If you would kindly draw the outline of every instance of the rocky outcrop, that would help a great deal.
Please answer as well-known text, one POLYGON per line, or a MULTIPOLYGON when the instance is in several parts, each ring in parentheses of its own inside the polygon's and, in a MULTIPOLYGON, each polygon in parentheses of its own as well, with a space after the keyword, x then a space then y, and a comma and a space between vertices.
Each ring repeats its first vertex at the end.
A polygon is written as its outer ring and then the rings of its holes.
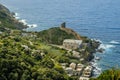
POLYGON ((20 22, 16 19, 15 18, 13 15, 14 14, 10 12, 9 9, 4 6, 0 4, 0 29, 4 30, 3 29, 3 28, 16 29, 23 30, 21 29, 27 28, 27 25, 24 25, 24 24, 20 22))
POLYGON ((0 11, 6 11, 4 12, 10 13, 9 9, 8 9, 4 6, 0 4, 0 11))

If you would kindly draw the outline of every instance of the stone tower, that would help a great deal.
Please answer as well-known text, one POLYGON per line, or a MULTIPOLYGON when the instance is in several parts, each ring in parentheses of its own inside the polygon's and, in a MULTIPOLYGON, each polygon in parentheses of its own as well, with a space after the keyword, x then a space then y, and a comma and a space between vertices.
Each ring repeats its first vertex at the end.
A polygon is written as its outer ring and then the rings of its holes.
POLYGON ((65 28, 66 27, 66 23, 64 21, 61 25, 61 28, 65 28))

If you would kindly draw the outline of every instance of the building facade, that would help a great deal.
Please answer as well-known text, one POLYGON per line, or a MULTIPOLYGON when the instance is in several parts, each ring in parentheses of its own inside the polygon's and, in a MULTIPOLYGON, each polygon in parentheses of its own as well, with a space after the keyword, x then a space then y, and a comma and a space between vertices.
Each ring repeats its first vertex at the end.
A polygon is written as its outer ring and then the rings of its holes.
POLYGON ((65 39, 63 42, 63 47, 67 49, 73 49, 71 50, 79 49, 80 48, 82 44, 82 40, 77 40, 69 39, 65 39))

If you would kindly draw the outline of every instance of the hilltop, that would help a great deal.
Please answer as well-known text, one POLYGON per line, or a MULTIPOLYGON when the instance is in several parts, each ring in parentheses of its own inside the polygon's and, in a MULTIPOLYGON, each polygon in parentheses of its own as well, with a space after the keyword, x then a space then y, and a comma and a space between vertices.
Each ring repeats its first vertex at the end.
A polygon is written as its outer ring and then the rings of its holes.
POLYGON ((73 39, 80 40, 89 41, 89 39, 87 37, 81 36, 73 30, 69 28, 64 27, 66 28, 58 27, 53 27, 55 28, 51 28, 47 30, 45 30, 38 32, 38 36, 40 37, 42 41, 48 43, 49 44, 53 44, 62 45, 64 39, 73 39))

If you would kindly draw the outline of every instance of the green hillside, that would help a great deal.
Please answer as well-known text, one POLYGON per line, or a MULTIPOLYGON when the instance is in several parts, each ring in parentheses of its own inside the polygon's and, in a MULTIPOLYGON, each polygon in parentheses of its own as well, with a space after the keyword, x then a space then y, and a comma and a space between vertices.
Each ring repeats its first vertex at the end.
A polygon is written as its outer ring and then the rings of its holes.
POLYGON ((66 32, 62 30, 58 27, 54 28, 53 28, 46 30, 44 30, 38 33, 38 36, 41 37, 41 40, 47 43, 54 44, 62 44, 63 40, 66 39, 75 39, 75 36, 73 34, 69 34, 66 32))
POLYGON ((110 69, 103 72, 101 74, 98 78, 94 78, 90 80, 120 80, 120 69, 118 69, 112 68, 114 69, 110 69))
POLYGON ((23 23, 18 22, 18 20, 17 20, 13 17, 13 13, 10 12, 7 8, 0 4, 0 30, 4 30, 4 28, 17 29, 21 29, 19 30, 26 28, 27 28, 27 26, 22 24, 23 23))
POLYGON ((42 41, 49 44, 55 44, 62 45, 64 39, 72 39, 83 40, 84 42, 88 42, 91 40, 86 37, 82 36, 81 36, 77 33, 71 29, 67 28, 55 27, 53 28, 51 28, 47 30, 45 30, 38 32, 38 37, 42 38, 41 39, 41 41, 42 41))
MULTIPOLYGON (((35 35, 34 37, 34 33, 24 33, 20 31, 12 30, 12 31, 10 34, 6 32, 4 32, 1 34, 0 35, 0 80, 67 80, 72 79, 71 77, 67 76, 67 75, 60 65, 58 61, 59 61, 60 57, 62 57, 66 52, 66 50, 58 49, 43 43, 39 41, 39 38, 36 39, 35 35), (25 36, 26 34, 27 36, 27 37, 25 36)), ((69 57, 68 60, 70 60, 69 57)))

